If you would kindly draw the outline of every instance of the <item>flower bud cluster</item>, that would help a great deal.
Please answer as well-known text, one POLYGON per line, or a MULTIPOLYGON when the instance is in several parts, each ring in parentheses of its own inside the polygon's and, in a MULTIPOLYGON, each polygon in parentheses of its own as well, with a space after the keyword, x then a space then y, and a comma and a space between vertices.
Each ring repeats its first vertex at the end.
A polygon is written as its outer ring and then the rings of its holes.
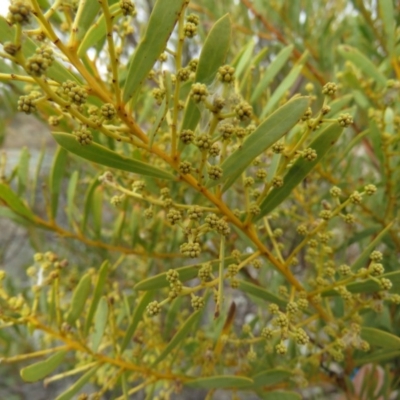
POLYGON ((87 128, 83 127, 78 130, 74 131, 73 133, 76 137, 77 141, 82 145, 87 145, 91 144, 93 140, 93 136, 89 130, 87 128))
POLYGON ((29 23, 32 10, 26 1, 21 0, 13 0, 9 8, 9 13, 7 17, 8 22, 12 25, 17 24, 25 25, 29 23))
POLYGON ((235 69, 232 67, 228 65, 223 65, 225 66, 221 66, 218 70, 217 77, 217 79, 224 83, 232 83, 234 80, 235 69))
POLYGON ((54 60, 53 52, 51 48, 47 46, 42 46, 36 50, 36 54, 33 55, 26 60, 26 69, 29 74, 33 76, 38 77, 42 76, 46 71, 52 64, 54 60))
POLYGON ((87 98, 88 95, 86 90, 78 85, 77 83, 70 80, 64 82, 61 87, 60 90, 72 103, 78 106, 82 105, 86 102, 87 98))
POLYGON ((119 4, 121 9, 124 16, 132 16, 136 15, 136 8, 134 4, 131 0, 120 0, 119 4))

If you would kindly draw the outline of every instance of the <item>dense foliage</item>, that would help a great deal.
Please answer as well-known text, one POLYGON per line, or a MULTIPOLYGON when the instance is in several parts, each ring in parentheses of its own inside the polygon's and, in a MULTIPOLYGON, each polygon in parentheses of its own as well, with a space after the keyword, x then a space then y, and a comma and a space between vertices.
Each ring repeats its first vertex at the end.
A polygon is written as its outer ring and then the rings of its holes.
POLYGON ((47 178, 40 175, 41 166, 29 162, 29 149, 23 149, 18 166, 6 174, 6 156, 1 160, 0 215, 25 228, 37 252, 26 269, 26 282, 9 280, 7 270, 18 266, 10 264, 0 274, 0 341, 3 371, 21 371, 14 384, 44 380, 46 385, 65 379, 67 383, 57 399, 145 398, 172 399, 183 390, 183 398, 220 398, 222 389, 236 399, 324 399, 337 394, 349 398, 396 398, 400 368, 400 282, 399 187, 400 96, 400 6, 392 1, 176 0, 138 1, 12 0, 7 18, 0 18, 0 91, 2 116, 19 111, 46 121, 58 146, 47 178))

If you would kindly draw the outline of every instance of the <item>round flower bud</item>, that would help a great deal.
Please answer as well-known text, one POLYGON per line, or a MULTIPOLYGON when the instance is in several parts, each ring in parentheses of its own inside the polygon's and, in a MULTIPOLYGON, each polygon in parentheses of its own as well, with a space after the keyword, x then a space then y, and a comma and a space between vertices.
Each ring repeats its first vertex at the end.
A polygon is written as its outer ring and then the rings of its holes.
POLYGON ((352 117, 350 114, 346 113, 347 114, 343 114, 339 115, 338 119, 337 120, 339 124, 343 127, 347 127, 353 124, 353 122, 354 122, 352 117))
POLYGON ((356 204, 360 204, 362 201, 362 197, 360 193, 356 191, 350 195, 350 199, 351 203, 356 204))
POLYGON ((29 23, 32 10, 31 9, 29 5, 24 1, 14 0, 11 3, 10 7, 9 5, 9 12, 7 18, 8 21, 11 25, 18 24, 24 25, 29 23))
POLYGON ((234 77, 235 69, 232 67, 228 65, 225 65, 218 68, 217 78, 222 82, 226 83, 230 83, 234 81, 234 77))
POLYGON ((379 251, 376 250, 374 251, 370 254, 370 259, 374 262, 379 262, 383 260, 383 254, 379 251))
POLYGON ((148 304, 146 308, 146 311, 149 316, 154 316, 158 315, 161 311, 161 306, 157 301, 153 301, 148 304))
POLYGON ((198 25, 200 21, 199 17, 195 14, 190 14, 186 17, 186 21, 192 23, 197 26, 198 25))
POLYGON ((186 145, 192 143, 195 137, 195 135, 193 131, 191 130, 183 130, 180 134, 179 136, 181 141, 186 145))
POLYGON ((212 278, 212 265, 209 263, 205 263, 207 264, 203 264, 199 270, 198 275, 199 279, 204 283, 211 280, 212 278))
POLYGON ((272 151, 276 154, 282 154, 285 149, 285 145, 281 142, 276 142, 272 147, 272 151))
POLYGON ((272 185, 274 188, 278 188, 282 187, 284 183, 283 178, 279 176, 275 176, 272 180, 272 185))
POLYGON ((369 184, 365 186, 364 189, 366 193, 366 194, 370 196, 374 194, 377 190, 376 186, 372 184, 369 184))
POLYGON ((191 220, 198 220, 202 217, 203 213, 203 212, 199 206, 195 205, 195 206, 190 207, 188 211, 188 215, 191 220))
POLYGON ((249 209, 249 213, 254 216, 258 215, 259 213, 260 215, 261 209, 258 205, 257 203, 252 203, 251 205, 250 203, 249 209))
POLYGON ((179 222, 182 218, 180 211, 174 209, 170 209, 167 214, 166 217, 169 222, 173 225, 174 225, 179 222))
POLYGON ((392 283, 389 279, 385 278, 380 278, 379 280, 379 284, 382 290, 390 290, 392 287, 392 283))
POLYGON ((221 150, 220 149, 219 145, 216 143, 214 143, 209 150, 209 155, 213 157, 217 157, 220 153, 221 150))
POLYGON ((197 31, 197 25, 191 22, 186 22, 183 29, 184 35, 185 37, 192 38, 196 35, 197 31))
POLYGON ((36 107, 34 102, 36 98, 36 96, 32 96, 31 94, 29 95, 20 96, 20 97, 18 101, 17 106, 18 111, 23 112, 26 114, 30 114, 36 111, 36 107))
POLYGON ((282 343, 278 343, 280 344, 277 344, 275 348, 277 353, 277 354, 281 355, 285 355, 287 352, 287 347, 282 343))
POLYGON ((256 172, 256 178, 259 180, 264 180, 267 176, 267 171, 264 169, 258 169, 256 172))
POLYGON ((186 256, 193 258, 195 258, 199 256, 201 252, 201 251, 199 243, 185 243, 180 246, 180 252, 186 256))
POLYGON ((323 210, 319 213, 319 217, 325 220, 328 220, 332 218, 332 212, 329 210, 323 210))
POLYGON ((183 82, 187 81, 190 77, 192 71, 187 67, 183 68, 181 68, 177 73, 177 79, 182 82, 183 82))
POLYGON ((205 303, 204 299, 201 297, 193 295, 191 300, 191 304, 194 310, 196 310, 196 311, 201 309, 204 307, 205 303))
POLYGON ((109 103, 105 103, 101 108, 101 114, 108 120, 112 120, 116 115, 116 110, 113 104, 109 103))
POLYGON ((302 153, 303 158, 307 160, 308 161, 312 162, 313 161, 317 158, 317 154, 315 150, 311 148, 306 148, 302 153))
POLYGON ((221 178, 223 173, 223 171, 221 167, 216 165, 212 165, 208 167, 207 171, 210 178, 210 179, 215 180, 217 180, 221 178))
POLYGON ((200 150, 207 150, 211 148, 212 144, 212 140, 210 136, 206 134, 203 134, 196 137, 194 143, 200 150))
POLYGON ((177 270, 171 269, 169 271, 168 269, 166 276, 166 280, 170 283, 175 283, 179 281, 179 274, 177 270))
POLYGON ((136 14, 136 10, 135 6, 131 0, 121 0, 119 3, 121 10, 124 16, 133 16, 136 14))
POLYGON ((208 96, 208 92, 207 88, 205 84, 198 83, 194 83, 191 88, 190 96, 194 102, 198 103, 206 100, 207 96, 208 96))
POLYGON ((78 130, 73 132, 73 133, 76 137, 77 141, 82 145, 88 145, 92 143, 93 139, 93 137, 91 133, 88 129, 84 128, 82 128, 78 130))
POLYGON ((301 328, 297 328, 294 333, 296 343, 300 345, 305 345, 309 343, 309 337, 305 331, 301 328))
POLYGON ((261 337, 262 337, 268 340, 272 339, 273 335, 273 330, 270 328, 266 327, 262 329, 261 333, 261 337))
POLYGON ((221 219, 220 218, 216 224, 215 229, 215 230, 222 235, 225 236, 229 235, 230 231, 229 225, 228 224, 225 220, 221 219))
POLYGON ((334 95, 338 89, 336 83, 330 82, 328 82, 323 86, 322 93, 328 96, 334 96, 334 95))
POLYGON ((338 267, 338 269, 339 273, 344 276, 347 276, 351 275, 351 270, 350 266, 346 265, 347 264, 343 264, 338 267))
POLYGON ((193 72, 196 72, 198 64, 198 59, 192 59, 189 63, 188 65, 189 69, 193 72))
POLYGON ((376 276, 382 275, 385 271, 385 270, 382 264, 380 263, 372 263, 369 267, 369 269, 371 273, 371 275, 376 276))
POLYGON ((303 225, 299 225, 296 230, 298 234, 303 235, 301 236, 306 236, 308 234, 308 230, 306 226, 306 225, 301 224, 303 225))
POLYGON ((244 102, 240 102, 234 109, 234 111, 238 119, 242 121, 246 119, 247 119, 251 118, 252 114, 252 109, 251 105, 246 102, 242 101, 244 102))
POLYGON ((224 123, 220 125, 218 129, 219 131, 222 135, 222 139, 225 140, 226 140, 230 139, 235 132, 235 126, 229 123, 224 123))
POLYGON ((190 162, 186 161, 182 161, 179 165, 179 169, 180 173, 184 175, 192 173, 191 172, 192 168, 192 164, 190 162))

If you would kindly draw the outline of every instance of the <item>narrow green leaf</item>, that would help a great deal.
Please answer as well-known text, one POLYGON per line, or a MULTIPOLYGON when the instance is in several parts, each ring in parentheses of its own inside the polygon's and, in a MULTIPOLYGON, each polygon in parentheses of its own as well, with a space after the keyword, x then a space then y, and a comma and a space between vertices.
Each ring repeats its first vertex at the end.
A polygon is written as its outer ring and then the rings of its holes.
POLYGON ((133 336, 147 306, 153 297, 155 293, 150 291, 144 294, 135 308, 131 321, 126 331, 123 341, 121 345, 121 353, 125 350, 129 344, 133 336))
POLYGON ((255 88, 251 97, 251 102, 253 103, 257 101, 262 94, 267 88, 273 80, 289 59, 293 51, 294 45, 289 45, 281 50, 268 67, 262 78, 258 83, 255 88))
POLYGON ((92 334, 92 351, 96 353, 104 335, 105 329, 107 325, 108 319, 108 303, 106 297, 102 296, 98 304, 94 319, 94 330, 92 334))
POLYGON ((69 325, 73 325, 80 316, 83 311, 86 301, 90 293, 91 287, 91 274, 85 274, 80 280, 77 286, 74 291, 69 311, 66 320, 69 325))
POLYGON ((56 154, 55 153, 53 164, 51 169, 49 186, 50 188, 50 211, 51 213, 50 218, 54 220, 56 218, 57 214, 59 198, 61 187, 62 180, 65 173, 67 159, 68 153, 64 148, 58 147, 56 154))
POLYGON ((370 363, 379 363, 385 361, 387 361, 393 359, 398 359, 400 356, 400 351, 398 350, 391 350, 381 349, 379 350, 370 352, 366 355, 361 356, 363 357, 356 358, 354 359, 354 363, 356 366, 363 365, 370 363))
POLYGON ((99 368, 101 366, 95 366, 88 371, 71 386, 64 392, 58 396, 55 400, 71 400, 90 380, 95 374, 99 368))
POLYGON ((65 349, 54 354, 47 359, 28 366, 24 368, 20 371, 21 376, 24 381, 30 382, 34 382, 40 380, 44 378, 55 370, 63 361, 67 352, 65 349))
POLYGON ((42 167, 46 152, 46 145, 43 143, 37 162, 35 170, 33 174, 31 189, 30 204, 34 207, 35 203, 37 188, 40 176, 41 169, 42 167))
POLYGON ((105 260, 102 264, 99 271, 94 291, 92 300, 85 322, 84 331, 84 335, 87 335, 91 326, 93 317, 98 305, 100 298, 101 298, 106 281, 110 264, 108 260, 105 260))
POLYGON ((74 201, 79 177, 79 173, 78 171, 74 171, 71 176, 69 180, 67 192, 67 212, 68 218, 71 224, 72 224, 75 219, 74 216, 74 201))
POLYGON ((335 122, 327 126, 314 140, 309 147, 313 149, 317 152, 317 157, 313 162, 308 161, 303 158, 299 158, 285 176, 283 185, 281 188, 273 189, 261 204, 261 211, 257 218, 258 219, 270 213, 287 198, 296 186, 306 177, 322 158, 332 147, 341 135, 343 128, 335 122))
POLYGON ((17 214, 30 220, 34 220, 34 215, 31 210, 27 208, 27 207, 20 199, 6 184, 0 183, 0 200, 4 201, 9 208, 17 214))
MULTIPOLYGON (((308 98, 304 97, 299 97, 290 101, 281 107, 272 114, 252 133, 248 136, 242 146, 225 160, 222 164, 223 176, 226 180, 222 191, 226 191, 236 180, 240 175, 252 162, 255 158, 265 151, 293 127, 297 123, 308 107, 308 98)), ((216 184, 210 181, 206 186, 211 187, 216 184)))
MULTIPOLYGON (((216 22, 210 31, 204 43, 200 56, 196 72, 195 81, 201 83, 210 84, 214 78, 220 66, 224 63, 230 47, 231 29, 231 21, 229 15, 226 14, 216 22)), ((186 106, 181 129, 195 129, 200 119, 200 113, 196 104, 190 99, 189 100, 186 106)))
POLYGON ((248 67, 251 61, 251 57, 253 53, 255 47, 255 43, 254 40, 250 40, 248 44, 245 45, 244 51, 241 56, 237 64, 235 72, 235 77, 240 78, 243 73, 248 67))
POLYGON ((267 371, 263 371, 253 376, 254 384, 250 387, 255 388, 253 387, 268 386, 275 385, 279 383, 284 382, 289 380, 293 373, 292 371, 280 368, 275 368, 267 371))
MULTIPOLYGON (((90 28, 79 32, 78 38, 82 38, 82 34, 85 34, 79 46, 78 50, 78 54, 81 58, 85 55, 87 50, 103 40, 106 36, 107 32, 106 23, 104 14, 101 14, 98 19, 94 24, 91 24, 90 28)), ((113 22, 116 23, 117 21, 117 17, 121 14, 119 2, 110 6, 110 12, 114 17, 113 22)), ((96 3, 97 7, 100 7, 99 3, 88 0, 86 0, 86 3, 96 3)))
POLYGON ((93 229, 97 238, 101 238, 102 227, 103 215, 103 197, 104 191, 102 186, 97 186, 94 191, 91 203, 91 209, 93 216, 93 229))
POLYGON ((97 175, 92 181, 87 189, 85 193, 84 202, 84 210, 82 214, 81 230, 83 234, 84 232, 85 234, 87 222, 90 214, 92 211, 92 205, 93 197, 95 190, 100 184, 98 177, 97 175))
POLYGON ((362 339, 366 340, 370 345, 375 346, 381 347, 385 349, 392 350, 400 350, 400 337, 394 335, 385 331, 374 328, 366 327, 362 327, 360 335, 361 335, 362 339))
POLYGON ((163 0, 157 0, 151 13, 146 31, 139 44, 135 50, 129 62, 129 66, 128 73, 124 88, 123 97, 124 102, 129 101, 139 88, 142 83, 147 76, 159 56, 164 50, 168 40, 180 15, 188 0, 175 0, 172 2, 167 2, 163 0))
POLYGON ((76 20, 78 30, 76 36, 79 43, 85 35, 89 28, 90 28, 100 9, 100 3, 97 1, 86 0, 82 0, 78 3, 77 22, 76 20))
POLYGON ((270 392, 264 393, 259 394, 262 400, 301 400, 302 397, 297 393, 290 391, 274 391, 270 392))
MULTIPOLYGON (((349 292, 354 293, 371 293, 376 292, 382 290, 377 281, 372 279, 368 279, 361 282, 355 282, 347 285, 346 287, 349 292)), ((381 275, 381 277, 389 279, 392 283, 392 291, 396 292, 400 292, 400 271, 396 271, 381 275)), ((322 297, 331 296, 337 296, 340 294, 334 290, 327 290, 321 293, 322 297)))
MULTIPOLYGON (((372 143, 374 151, 374 153, 377 157, 381 165, 383 165, 385 161, 385 155, 383 151, 382 134, 381 130, 378 126, 376 121, 375 120, 371 118, 369 122, 370 139, 372 143)), ((382 178, 384 180, 386 179, 383 175, 382 178)))
POLYGON ((53 133, 53 135, 58 144, 70 152, 90 161, 113 168, 157 178, 170 179, 174 179, 173 175, 162 170, 145 163, 119 155, 119 154, 101 145, 94 143, 84 146, 80 145, 79 143, 73 135, 59 132, 57 133, 53 133))
POLYGON ((393 0, 379 0, 379 13, 382 20, 382 26, 385 33, 386 45, 386 49, 389 55, 389 56, 393 56, 396 40, 396 22, 395 17, 396 13, 393 4, 393 0))
POLYGON ((276 106, 288 90, 293 86, 300 74, 303 68, 302 64, 296 65, 284 79, 273 93, 269 99, 260 116, 260 120, 261 119, 265 118, 276 106))
POLYGON ((239 84, 240 89, 240 93, 244 91, 248 82, 249 77, 251 76, 253 72, 253 68, 257 68, 268 52, 268 48, 264 47, 259 53, 255 55, 251 61, 250 65, 245 72, 243 77, 241 79, 240 86, 239 84))
POLYGON ((209 377, 199 378, 184 382, 184 385, 189 387, 203 389, 226 389, 230 388, 232 389, 245 387, 253 383, 252 379, 243 376, 225 375, 215 376, 209 377))
POLYGON ((195 81, 207 84, 210 84, 213 80, 220 66, 224 63, 230 47, 231 35, 231 20, 229 14, 226 14, 216 22, 211 29, 206 39, 202 48, 196 72, 195 81))
POLYGON ((189 333, 193 326, 198 320, 201 314, 200 311, 196 311, 181 325, 179 329, 171 340, 161 353, 157 358, 152 365, 152 367, 156 366, 160 362, 172 352, 184 339, 188 337, 189 333))
POLYGON ((18 163, 18 174, 17 172, 18 180, 18 188, 17 192, 20 197, 25 193, 27 187, 29 176, 29 165, 30 155, 27 147, 23 147, 22 152, 21 150, 20 157, 18 163))
POLYGON ((370 59, 363 54, 357 49, 347 45, 342 45, 338 47, 339 54, 345 59, 350 61, 376 82, 380 87, 384 87, 386 84, 386 78, 376 67, 370 60, 370 59))
POLYGON ((279 297, 260 286, 255 285, 251 283, 241 280, 240 279, 239 285, 239 289, 244 292, 255 297, 262 299, 262 300, 270 302, 275 303, 280 306, 285 307, 287 303, 287 302, 279 297))
POLYGON ((123 228, 124 228, 126 213, 125 211, 120 211, 114 223, 112 234, 111 243, 113 244, 117 244, 120 242, 123 228))

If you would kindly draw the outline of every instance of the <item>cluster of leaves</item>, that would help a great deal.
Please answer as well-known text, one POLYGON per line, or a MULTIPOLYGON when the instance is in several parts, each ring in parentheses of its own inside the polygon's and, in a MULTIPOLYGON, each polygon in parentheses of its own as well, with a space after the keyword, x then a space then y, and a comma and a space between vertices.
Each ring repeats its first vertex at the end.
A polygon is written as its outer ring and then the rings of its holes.
POLYGON ((372 2, 355 1, 349 13, 347 1, 315 5, 315 1, 293 2, 248 1, 222 2, 180 0, 147 2, 117 1, 57 1, 51 7, 46 0, 13 0, 7 18, 0 18, 1 80, 18 94, 17 110, 47 120, 58 147, 45 191, 45 215, 35 211, 38 200, 33 194, 39 181, 40 162, 32 178, 28 151, 23 151, 19 165, 8 175, 2 173, 0 187, 1 215, 23 226, 34 236, 38 251, 27 271, 29 289, 16 288, 1 272, 0 303, 1 340, 5 343, 5 365, 46 356, 21 370, 22 379, 31 382, 44 379, 46 384, 68 377, 77 379, 57 399, 88 398, 84 391, 90 381, 97 388, 91 399, 110 392, 113 398, 127 399, 135 393, 145 393, 150 398, 165 399, 182 390, 204 389, 210 399, 216 390, 227 389, 235 399, 250 392, 264 399, 298 399, 303 388, 314 387, 323 397, 331 390, 352 393, 351 374, 356 367, 373 362, 389 365, 378 394, 386 396, 399 385, 392 378, 399 370, 400 340, 399 336, 400 270, 396 255, 400 249, 399 225, 396 216, 399 198, 400 56, 399 32, 392 0, 372 2), (21 350, 33 331, 32 352, 18 352, 10 344, 17 332, 21 350), (43 230, 63 238, 58 244, 39 239, 43 230), (315 30, 322 32, 315 44, 315 30))

